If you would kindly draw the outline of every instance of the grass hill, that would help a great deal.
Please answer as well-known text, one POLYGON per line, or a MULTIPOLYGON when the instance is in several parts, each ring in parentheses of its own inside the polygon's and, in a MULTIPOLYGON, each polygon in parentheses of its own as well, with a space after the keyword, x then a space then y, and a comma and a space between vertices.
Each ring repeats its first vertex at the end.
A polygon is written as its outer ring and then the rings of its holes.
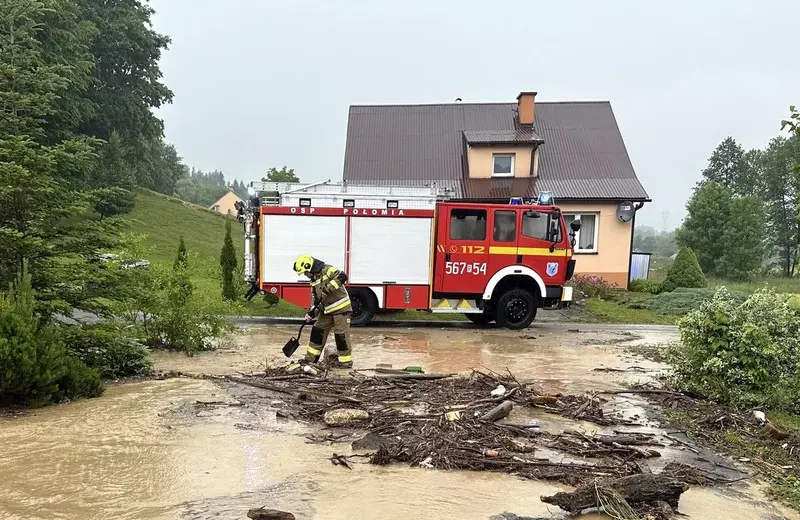
MULTIPOLYGON (((183 235, 187 250, 195 253, 203 259, 218 259, 225 234, 226 217, 205 208, 151 191, 140 189, 137 193, 135 206, 129 217, 131 224, 130 231, 146 235, 146 245, 153 249, 153 257, 148 259, 154 262, 173 262, 177 252, 179 237, 183 235)), ((244 238, 244 233, 241 225, 236 222, 232 228, 234 245, 241 251, 244 238)))

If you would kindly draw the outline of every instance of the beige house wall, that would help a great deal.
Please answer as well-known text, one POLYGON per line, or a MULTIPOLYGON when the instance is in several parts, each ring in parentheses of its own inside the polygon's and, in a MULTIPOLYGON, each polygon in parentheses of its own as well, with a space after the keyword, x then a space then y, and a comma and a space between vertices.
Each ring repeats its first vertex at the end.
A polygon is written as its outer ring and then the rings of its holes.
MULTIPOLYGON (((492 178, 493 164, 492 158, 494 154, 514 154, 514 177, 530 177, 533 146, 468 146, 467 155, 470 178, 492 178)), ((538 149, 534 157, 534 166, 538 168, 538 149)), ((534 169, 534 176, 538 175, 538 170, 534 169)))
POLYGON ((241 198, 237 196, 234 192, 230 191, 209 207, 210 210, 216 211, 224 215, 228 214, 235 215, 236 211, 234 205, 237 201, 241 201, 241 198))
MULTIPOLYGON (((600 276, 609 283, 614 283, 621 288, 626 288, 628 283, 631 245, 632 221, 626 222, 620 222, 616 216, 617 204, 558 204, 556 194, 556 202, 561 209, 563 214, 592 214, 597 216, 596 253, 581 252, 576 250, 574 256, 576 263, 575 273, 600 276)), ((568 229, 571 219, 564 219, 568 229)))

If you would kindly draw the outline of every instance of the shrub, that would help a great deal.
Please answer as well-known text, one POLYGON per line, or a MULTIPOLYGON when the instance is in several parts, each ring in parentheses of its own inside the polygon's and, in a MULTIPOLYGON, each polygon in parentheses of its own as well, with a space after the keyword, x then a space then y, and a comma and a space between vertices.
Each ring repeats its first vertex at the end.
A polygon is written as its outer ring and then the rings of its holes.
POLYGON ((187 250, 185 244, 183 235, 180 235, 179 240, 179 244, 177 254, 173 266, 174 269, 184 268, 188 268, 188 255, 187 250))
POLYGON ((654 294, 659 294, 661 291, 661 282, 653 280, 645 279, 639 279, 631 281, 630 290, 634 292, 654 294))
POLYGON ((35 303, 31 286, 31 279, 25 263, 21 272, 7 295, 0 296, 0 404, 21 404, 35 406, 44 405, 65 398, 72 399, 99 395, 102 391, 97 372, 87 367, 79 360, 67 352, 57 326, 35 315, 35 303))
POLYGON ((149 374, 152 369, 152 365, 147 348, 116 324, 104 324, 96 326, 75 326, 63 327, 67 349, 88 366, 97 370, 102 379, 116 379, 149 374))
POLYGON ((683 246, 680 250, 675 260, 669 270, 661 288, 662 292, 669 292, 679 287, 692 288, 703 288, 707 286, 707 281, 701 269, 695 254, 690 248, 683 246))
POLYGON ((161 265, 154 265, 138 274, 138 283, 136 288, 132 289, 130 296, 118 309, 118 314, 131 324, 135 324, 139 330, 138 335, 148 347, 183 351, 189 355, 213 348, 213 341, 227 331, 233 330, 233 323, 223 317, 226 310, 229 311, 231 304, 223 302, 218 296, 212 299, 196 293, 190 278, 190 270, 182 267, 172 268, 161 265))
MULTIPOLYGON (((678 288, 673 291, 661 293, 649 299, 630 303, 628 307, 635 308, 646 309, 658 314, 675 316, 684 315, 699 308, 703 302, 711 300, 716 293, 714 289, 707 288, 703 289, 691 288, 678 288)), ((730 292, 729 296, 739 303, 743 303, 746 299, 746 294, 737 292, 730 292)))
POLYGON ((697 390, 725 403, 741 406, 761 406, 793 413, 800 413, 800 365, 797 358, 800 353, 800 311, 788 305, 788 296, 765 290, 756 291, 742 303, 738 303, 725 288, 720 288, 711 300, 705 302, 678 321, 682 342, 668 350, 668 358, 674 369, 674 379, 677 384, 697 390))
POLYGON ((231 236, 231 220, 226 221, 226 233, 224 239, 223 246, 220 255, 220 264, 222 272, 222 295, 224 299, 232 301, 238 297, 236 284, 234 282, 234 275, 237 265, 236 253, 231 236))
POLYGON ((577 275, 572 278, 571 283, 573 286, 582 292, 588 297, 595 297, 605 299, 610 298, 618 288, 616 284, 610 283, 595 275, 577 275))

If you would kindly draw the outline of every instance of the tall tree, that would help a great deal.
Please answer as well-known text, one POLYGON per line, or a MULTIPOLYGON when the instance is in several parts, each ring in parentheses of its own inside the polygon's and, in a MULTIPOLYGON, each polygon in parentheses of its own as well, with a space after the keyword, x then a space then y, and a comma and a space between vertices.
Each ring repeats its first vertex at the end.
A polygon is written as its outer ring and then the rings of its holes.
POLYGON ((683 224, 676 234, 676 239, 679 245, 691 248, 695 253, 702 270, 707 274, 729 278, 742 279, 752 274, 761 266, 765 250, 765 215, 762 202, 757 197, 740 197, 733 194, 732 190, 711 179, 700 183, 687 204, 688 215, 683 224))
POLYGON ((679 246, 686 246, 693 250, 703 272, 710 275, 716 274, 715 267, 716 260, 724 249, 723 230, 728 221, 731 196, 731 190, 715 181, 709 180, 698 184, 692 196, 686 204, 687 216, 676 234, 676 239, 679 246))
POLYGON ((750 196, 746 197, 732 197, 729 206, 729 217, 722 230, 722 240, 725 248, 722 253, 715 261, 715 271, 721 276, 735 280, 744 280, 760 269, 765 258, 767 234, 764 203, 757 197, 750 196))
POLYGON ((734 194, 745 195, 754 195, 757 191, 757 180, 753 174, 752 169, 744 150, 730 135, 720 143, 712 153, 708 161, 708 165, 702 173, 705 179, 714 181, 732 190, 734 194))
POLYGON ((263 180, 270 182, 299 182, 299 179, 295 173, 293 168, 288 168, 284 166, 279 170, 273 167, 269 168, 263 180))
POLYGON ((170 38, 153 30, 151 20, 154 10, 145 2, 138 0, 75 0, 81 10, 82 18, 92 23, 96 30, 90 49, 96 60, 92 70, 91 87, 84 94, 94 108, 92 117, 82 122, 78 129, 83 133, 107 140, 113 132, 118 132, 126 142, 133 143, 142 140, 157 140, 163 137, 163 123, 152 111, 173 99, 173 92, 161 82, 162 73, 158 64, 162 54, 171 42, 170 38))
POLYGON ((47 3, 35 0, 0 0, 0 113, 0 252, 0 285, 7 286, 15 277, 25 258, 29 259, 33 287, 42 302, 64 309, 74 306, 90 307, 98 295, 87 289, 85 282, 91 269, 83 260, 100 248, 113 246, 114 236, 109 227, 89 218, 92 208, 92 193, 84 189, 97 157, 94 149, 99 143, 95 140, 79 136, 56 142, 45 130, 48 123, 59 119, 61 95, 71 87, 75 72, 86 65, 80 60, 88 43, 80 40, 82 33, 76 25, 78 19, 68 3, 47 3), (50 7, 65 7, 55 25, 61 30, 43 33, 43 23, 57 14, 50 7), (58 37, 65 54, 58 58, 48 50, 48 45, 54 46, 58 37), (47 36, 53 40, 44 45, 38 38, 47 36), (67 59, 79 59, 74 67, 67 59))
POLYGON ((764 184, 763 198, 766 204, 772 258, 786 276, 792 276, 796 270, 798 259, 800 236, 798 217, 798 196, 800 196, 800 180, 795 168, 800 162, 800 135, 795 135, 789 138, 777 137, 771 140, 761 156, 764 184))
POLYGON ((220 263, 222 271, 222 295, 224 299, 233 301, 237 299, 236 285, 234 282, 234 275, 237 264, 236 253, 231 234, 231 221, 228 219, 226 223, 226 232, 220 256, 220 263))

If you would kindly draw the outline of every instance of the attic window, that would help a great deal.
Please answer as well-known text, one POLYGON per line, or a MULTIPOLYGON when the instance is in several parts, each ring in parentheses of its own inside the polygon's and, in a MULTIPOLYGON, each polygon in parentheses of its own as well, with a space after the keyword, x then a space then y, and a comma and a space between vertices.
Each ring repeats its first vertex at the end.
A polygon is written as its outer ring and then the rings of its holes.
POLYGON ((515 154, 493 154, 492 161, 492 168, 493 166, 492 175, 494 177, 513 177, 514 173, 514 164, 515 154))

